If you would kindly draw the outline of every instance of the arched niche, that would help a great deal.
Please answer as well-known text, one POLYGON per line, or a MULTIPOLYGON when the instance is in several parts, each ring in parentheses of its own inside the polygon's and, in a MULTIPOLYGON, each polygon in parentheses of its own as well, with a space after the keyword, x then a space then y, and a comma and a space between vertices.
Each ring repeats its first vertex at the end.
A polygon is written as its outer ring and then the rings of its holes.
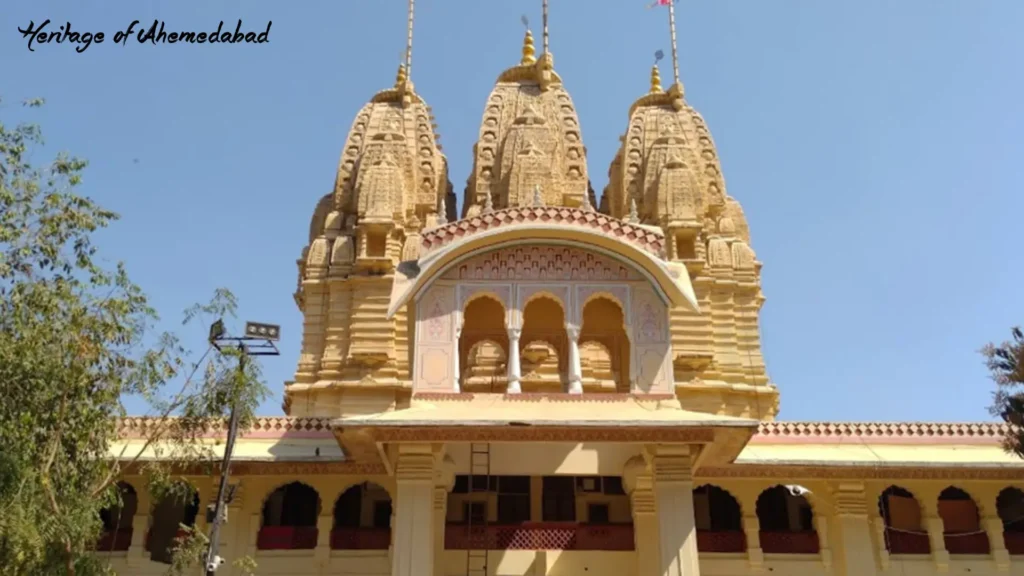
POLYGON ((1024 555, 1024 491, 1015 487, 1007 487, 1000 492, 996 501, 997 512, 1003 523, 1004 539, 1005 545, 1009 553, 1013 555, 1024 555))
POLYGON ((609 295, 599 293, 590 297, 581 307, 580 348, 585 390, 592 388, 599 390, 604 389, 621 393, 627 393, 631 390, 629 381, 631 348, 626 329, 625 312, 621 303, 609 295), (600 348, 587 345, 592 343, 600 344, 600 348), (603 362, 608 362, 607 372, 604 368, 603 362), (610 382, 603 379, 610 377, 610 382))
POLYGON ((316 547, 318 534, 316 521, 320 511, 320 500, 318 492, 309 485, 299 482, 293 482, 282 486, 271 492, 264 503, 262 511, 262 523, 257 542, 257 549, 265 550, 311 549, 316 547))
POLYGON ((989 554, 990 546, 987 534, 981 527, 979 510, 975 501, 965 490, 954 486, 950 486, 943 490, 938 497, 938 512, 943 521, 945 546, 949 554, 989 554))
POLYGON ((564 301, 548 291, 534 292, 522 305, 522 334, 520 338, 520 355, 522 370, 522 392, 564 392, 567 367, 568 347, 566 332, 566 318, 564 301))
POLYGON ((918 501, 910 491, 898 486, 891 486, 882 492, 878 501, 879 513, 885 523, 885 544, 888 551, 892 554, 919 554, 926 555, 931 553, 929 536, 923 526, 921 508, 918 501))
POLYGON ((704 552, 737 553, 746 552, 746 539, 742 527, 741 507, 738 501, 727 491, 717 486, 708 484, 693 489, 694 509, 698 541, 698 550, 704 552))
POLYGON ((493 293, 480 291, 472 295, 462 308, 461 315, 461 328, 458 332, 458 343, 460 359, 460 389, 467 391, 476 390, 502 392, 505 388, 505 376, 508 345, 508 334, 506 326, 507 311, 503 302, 493 293))
POLYGON ((182 526, 192 528, 195 524, 200 506, 199 493, 194 487, 182 480, 171 485, 156 502, 151 513, 150 527, 146 540, 146 548, 152 561, 168 564, 172 561, 173 552, 185 535, 182 526))
POLYGON ((133 521, 137 512, 138 502, 137 492, 132 485, 126 482, 118 482, 113 488, 111 497, 114 501, 110 505, 102 508, 99 514, 102 525, 102 533, 94 548, 98 551, 105 552, 125 551, 129 549, 133 532, 133 521))
POLYGON ((814 512, 808 500, 802 495, 796 495, 784 486, 779 485, 763 490, 756 502, 756 513, 760 526, 760 541, 762 550, 766 553, 817 554, 820 548, 818 536, 814 527, 814 512))
POLYGON ((335 503, 333 513, 333 527, 331 537, 331 548, 351 550, 385 550, 389 548, 391 540, 391 524, 393 507, 390 494, 382 487, 370 481, 348 487, 339 497, 335 503))

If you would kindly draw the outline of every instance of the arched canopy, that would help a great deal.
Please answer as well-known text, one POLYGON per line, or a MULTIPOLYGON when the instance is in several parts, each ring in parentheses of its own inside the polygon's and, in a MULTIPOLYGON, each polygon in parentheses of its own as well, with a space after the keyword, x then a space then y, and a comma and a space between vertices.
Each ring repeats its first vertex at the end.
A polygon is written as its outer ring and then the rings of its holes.
POLYGON ((418 261, 402 262, 396 271, 388 313, 389 319, 404 305, 430 285, 432 281, 458 262, 475 254, 517 244, 567 245, 601 253, 613 258, 634 269, 651 283, 656 292, 669 308, 684 305, 699 313, 699 308, 686 267, 679 263, 667 262, 643 246, 611 234, 599 227, 588 227, 535 220, 506 225, 469 233, 456 240, 449 241, 431 250, 418 261))

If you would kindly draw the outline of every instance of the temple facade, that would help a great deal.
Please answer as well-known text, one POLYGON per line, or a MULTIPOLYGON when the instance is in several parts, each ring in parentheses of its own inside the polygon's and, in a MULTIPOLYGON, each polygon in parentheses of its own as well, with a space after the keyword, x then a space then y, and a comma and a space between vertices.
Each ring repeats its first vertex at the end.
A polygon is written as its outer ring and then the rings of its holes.
MULTIPOLYGON (((227 524, 220 533, 220 552, 228 560, 251 555, 261 575, 438 576, 683 576, 770 573, 787 576, 1024 575, 1024 462, 1000 448, 1004 429, 994 424, 785 422, 778 420, 781 393, 767 375, 759 337, 760 267, 741 205, 728 194, 711 133, 677 81, 664 90, 656 67, 645 94, 639 89, 599 200, 590 184, 586 150, 576 109, 548 51, 538 55, 528 31, 519 62, 502 72, 486 101, 460 211, 433 116, 403 67, 393 87, 379 92, 358 112, 343 148, 334 187, 317 202, 300 258, 295 300, 305 319, 295 380, 285 385, 284 417, 259 418, 236 444, 227 524)), ((195 490, 192 502, 153 501, 140 478, 128 475, 123 482, 125 506, 103 516, 109 528, 98 547, 121 574, 161 574, 180 524, 206 527, 205 507, 216 497, 216 477, 185 476, 195 490)), ((127 419, 117 455, 141 450, 144 419, 127 419)), ((241 573, 227 564, 217 574, 241 573)))

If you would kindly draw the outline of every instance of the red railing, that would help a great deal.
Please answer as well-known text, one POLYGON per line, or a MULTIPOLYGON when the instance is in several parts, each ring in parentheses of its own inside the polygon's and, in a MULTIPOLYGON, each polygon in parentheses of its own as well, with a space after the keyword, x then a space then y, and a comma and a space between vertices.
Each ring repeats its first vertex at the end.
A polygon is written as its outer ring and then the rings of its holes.
POLYGON ((927 555, 931 553, 929 536, 927 534, 913 533, 894 530, 888 527, 886 530, 886 537, 888 544, 888 549, 891 554, 914 554, 927 555))
POLYGON ((983 532, 963 534, 944 534, 945 547, 949 554, 989 554, 990 550, 989 541, 987 534, 983 532))
POLYGON ((793 532, 789 531, 783 532, 760 531, 759 536, 762 552, 767 553, 794 554, 819 554, 819 538, 816 531, 807 531, 793 532))
POLYGON ((1003 534, 1005 546, 1010 555, 1024 555, 1024 532, 1005 532, 1003 534))
POLYGON ((335 528, 331 533, 330 548, 338 550, 386 550, 390 547, 391 533, 389 528, 335 528))
POLYGON ((98 540, 95 545, 95 550, 100 551, 127 551, 130 547, 133 529, 130 527, 122 528, 117 531, 105 531, 98 540))
POLYGON ((312 549, 316 547, 318 536, 318 531, 317 527, 265 526, 260 529, 257 539, 257 548, 261 550, 295 550, 312 549))
POLYGON ((715 531, 697 530, 697 542, 698 550, 702 552, 723 553, 742 552, 746 552, 746 540, 744 531, 715 531))
POLYGON ((513 525, 492 525, 485 528, 451 524, 446 526, 445 541, 445 548, 452 550, 484 549, 491 550, 589 550, 626 551, 634 549, 633 528, 631 524, 592 525, 571 523, 550 523, 531 522, 513 525))

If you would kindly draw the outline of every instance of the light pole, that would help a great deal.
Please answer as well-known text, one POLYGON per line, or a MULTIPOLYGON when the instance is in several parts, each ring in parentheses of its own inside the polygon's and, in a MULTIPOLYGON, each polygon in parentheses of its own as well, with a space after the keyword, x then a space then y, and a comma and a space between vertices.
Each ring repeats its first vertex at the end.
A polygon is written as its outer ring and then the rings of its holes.
MULTIPOLYGON (((217 320, 210 328, 209 341, 220 353, 227 347, 236 347, 239 354, 239 375, 244 379, 246 359, 250 356, 278 356, 279 352, 274 343, 280 338, 280 326, 250 322, 246 323, 244 337, 232 337, 227 335, 222 320, 217 320)), ((224 507, 233 494, 228 495, 228 481, 233 450, 238 430, 239 415, 236 402, 232 401, 229 419, 229 428, 222 465, 220 482, 216 501, 213 505, 209 548, 205 565, 205 576, 213 576, 217 568, 224 562, 218 555, 219 531, 224 515, 224 507)))

